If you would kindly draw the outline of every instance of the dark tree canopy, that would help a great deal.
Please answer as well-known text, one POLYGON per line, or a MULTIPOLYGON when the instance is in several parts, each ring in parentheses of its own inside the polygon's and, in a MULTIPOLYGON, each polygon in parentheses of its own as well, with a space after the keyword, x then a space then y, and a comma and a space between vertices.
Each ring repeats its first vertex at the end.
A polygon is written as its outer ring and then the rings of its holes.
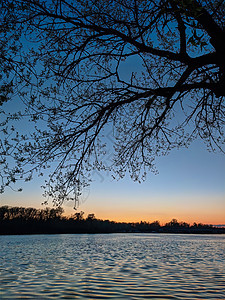
POLYGON ((1 78, 0 93, 1 141, 0 148, 2 192, 6 186, 18 180, 30 180, 34 171, 41 175, 49 166, 49 178, 46 182, 46 194, 59 204, 64 200, 73 198, 77 200, 83 186, 90 181, 92 169, 110 170, 114 177, 123 177, 128 171, 134 180, 143 180, 149 170, 154 171, 154 157, 166 154, 173 148, 188 146, 193 139, 199 137, 205 140, 209 148, 222 150, 223 143, 225 84, 225 1, 169 0, 81 0, 26 0, 1 0, 0 39, 0 50, 1 78), (101 158, 107 153, 107 140, 105 136, 111 130, 113 138, 112 164, 104 164, 101 158), (14 125, 27 120, 31 123, 29 133, 17 130, 14 125), (21 104, 22 109, 10 114, 7 108, 11 101, 21 104))

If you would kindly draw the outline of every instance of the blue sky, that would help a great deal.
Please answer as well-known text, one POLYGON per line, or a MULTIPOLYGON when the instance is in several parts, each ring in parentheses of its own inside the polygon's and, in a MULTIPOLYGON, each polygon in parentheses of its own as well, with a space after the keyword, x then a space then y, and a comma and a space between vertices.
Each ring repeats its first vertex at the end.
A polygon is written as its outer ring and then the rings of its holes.
MULTIPOLYGON (((156 175, 149 173, 145 182, 141 184, 133 182, 128 176, 119 181, 113 180, 110 174, 94 172, 92 185, 84 191, 79 209, 87 213, 95 213, 98 218, 129 221, 138 221, 142 220, 151 221, 158 220, 165 223, 173 218, 189 222, 198 222, 214 224, 225 224, 225 159, 223 154, 219 153, 211 153, 207 151, 206 146, 201 140, 195 140, 188 149, 173 150, 168 156, 160 157, 156 158, 156 166, 160 174, 156 175)), ((39 178, 34 178, 32 182, 23 184, 23 192, 19 193, 14 192, 8 188, 4 194, 0 196, 0 205, 43 207, 40 204, 46 199, 42 197, 42 191, 40 187, 44 182, 39 178)), ((130 78, 132 71, 141 72, 140 62, 136 57, 132 57, 122 64, 120 72, 122 79, 130 78)), ((63 207, 68 215, 74 213, 72 202, 66 202, 63 207)), ((11 112, 18 107, 12 103, 7 103, 7 109, 11 112)), ((17 129, 29 130, 29 126, 23 124, 17 129)), ((105 155, 109 156, 110 152, 105 155)), ((24 43, 25 46, 29 45, 24 43)))
MULTIPOLYGON (((149 173, 145 182, 140 184, 132 181, 128 176, 119 181, 113 180, 109 173, 97 173, 93 174, 93 182, 90 187, 84 191, 78 211, 81 210, 87 213, 95 213, 98 218, 108 219, 122 221, 138 221, 142 220, 149 221, 159 220, 163 223, 175 218, 191 223, 196 222, 215 224, 225 224, 225 160, 223 155, 219 153, 211 153, 207 151, 205 146, 202 141, 195 141, 188 149, 174 150, 167 156, 157 158, 156 164, 160 174, 156 175, 149 173)), ((41 179, 34 179, 33 181, 23 185, 23 192, 19 193, 14 192, 9 189, 4 194, 0 196, 0 205, 43 207, 41 204, 44 200, 40 186, 42 183, 41 179)), ((68 202, 63 205, 66 214, 70 214, 74 213, 72 202, 68 202)))
MULTIPOLYGON (((106 173, 92 172, 93 182, 85 191, 81 198, 81 202, 78 210, 83 210, 86 214, 95 213, 98 218, 122 221, 138 221, 142 220, 149 221, 159 220, 163 223, 169 221, 173 218, 191 223, 195 222, 199 222, 211 224, 225 224, 225 156, 221 153, 212 153, 208 151, 206 146, 202 140, 195 140, 188 148, 177 150, 172 150, 170 154, 166 156, 156 158, 156 166, 159 172, 158 176, 151 173, 149 173, 145 182, 141 184, 133 182, 128 176, 119 181, 113 180, 110 173, 106 173)), ((15 192, 8 188, 4 194, 0 196, 0 205, 42 207, 41 203, 46 199, 42 197, 43 190, 39 187, 43 184, 42 178, 34 178, 31 182, 22 184, 23 192, 19 193, 15 192)), ((74 213, 72 200, 63 205, 66 214, 70 214, 74 213)), ((18 130, 28 130, 30 127, 23 122, 17 125, 18 130)), ((7 104, 7 109, 12 112, 16 107, 13 101, 7 104)), ((110 147, 103 160, 110 159, 110 147)), ((50 201, 48 206, 53 205, 50 201)), ((109 147, 113 146, 111 141, 109 147)))
MULTIPOLYGON (((169 221, 173 218, 191 223, 195 222, 199 222, 211 224, 225 224, 225 156, 221 153, 212 153, 208 151, 206 146, 202 140, 195 140, 188 148, 177 150, 172 150, 170 154, 166 156, 156 158, 156 166, 159 172, 158 176, 151 173, 149 173, 145 182, 141 184, 133 182, 128 176, 119 181, 114 181, 109 173, 93 172, 93 182, 90 187, 84 191, 78 210, 83 210, 86 214, 95 213, 98 218, 122 221, 138 221, 142 220, 149 221, 159 220, 163 223, 169 221)), ((19 193, 13 191, 8 188, 4 194, 0 196, 0 205, 43 207, 41 203, 46 199, 42 197, 43 190, 39 187, 44 183, 41 178, 34 178, 31 182, 22 184, 23 192, 19 193)), ((7 110, 11 112, 18 109, 20 105, 16 98, 14 101, 7 103, 7 110)), ((74 213, 72 202, 68 202, 63 205, 66 214, 70 214, 74 213)), ((18 130, 22 130, 29 131, 31 125, 27 126, 24 122, 16 125, 18 130)), ((110 159, 110 148, 108 148, 105 160, 110 159)), ((112 147, 111 141, 109 146, 112 147)))

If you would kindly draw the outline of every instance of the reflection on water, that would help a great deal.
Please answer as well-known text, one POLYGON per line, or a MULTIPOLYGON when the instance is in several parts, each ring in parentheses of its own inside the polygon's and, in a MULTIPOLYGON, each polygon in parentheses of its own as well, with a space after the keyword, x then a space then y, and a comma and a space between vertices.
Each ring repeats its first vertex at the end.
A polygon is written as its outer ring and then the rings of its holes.
POLYGON ((19 236, 0 236, 0 298, 7 299, 27 298, 40 299, 73 299, 77 298, 100 299, 114 298, 120 299, 225 299, 225 270, 224 266, 225 256, 225 236, 142 234, 122 234, 74 235, 41 235, 19 236))

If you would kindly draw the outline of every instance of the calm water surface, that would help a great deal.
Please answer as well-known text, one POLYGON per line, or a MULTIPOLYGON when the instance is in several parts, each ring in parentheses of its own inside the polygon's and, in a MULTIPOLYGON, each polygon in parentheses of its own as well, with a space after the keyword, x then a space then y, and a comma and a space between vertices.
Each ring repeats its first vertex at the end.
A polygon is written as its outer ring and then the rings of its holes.
POLYGON ((225 299, 225 236, 213 235, 177 235, 155 234, 122 234, 74 235, 46 235, 0 236, 0 299, 32 298, 41 299, 72 299, 76 298, 101 299, 113 298, 120 299, 225 299))

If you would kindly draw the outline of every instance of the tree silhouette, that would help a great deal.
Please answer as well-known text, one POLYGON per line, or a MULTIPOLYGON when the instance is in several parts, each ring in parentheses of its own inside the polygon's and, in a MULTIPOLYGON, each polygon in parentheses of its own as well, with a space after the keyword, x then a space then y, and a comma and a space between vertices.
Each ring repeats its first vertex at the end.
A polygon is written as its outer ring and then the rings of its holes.
POLYGON ((53 166, 46 184, 46 194, 59 204, 66 199, 77 198, 81 193, 83 185, 88 184, 93 169, 109 170, 116 177, 123 177, 128 171, 134 180, 143 180, 149 170, 154 171, 154 156, 167 154, 172 148, 187 146, 197 137, 203 138, 211 149, 222 148, 223 142, 225 79, 225 1, 169 0, 146 1, 130 0, 85 0, 81 1, 59 0, 40 1, 36 0, 18 1, 2 0, 0 35, 1 39, 1 54, 0 59, 2 84, 0 90, 2 107, 1 116, 2 134, 0 155, 2 166, 1 172, 2 188, 21 179, 30 180, 35 170, 40 176, 44 173, 43 169, 53 166), (101 157, 105 154, 107 141, 106 133, 111 130, 114 139, 113 160, 111 165, 103 163, 101 157), (33 124, 33 132, 27 135, 16 131, 13 121, 28 118, 33 124), (7 113, 7 102, 12 94, 23 102, 24 110, 11 114, 7 113))
POLYGON ((133 223, 118 222, 98 219, 93 213, 88 215, 85 219, 83 216, 83 212, 73 214, 75 216, 67 217, 62 215, 63 211, 61 208, 51 209, 50 208, 42 209, 2 206, 0 209, 0 234, 31 234, 62 233, 117 233, 134 232, 183 233, 206 233, 225 234, 225 227, 218 228, 215 226, 198 223, 193 223, 193 225, 183 222, 179 222, 175 219, 173 219, 168 223, 163 226, 160 225, 159 221, 149 222, 144 221, 133 223))

